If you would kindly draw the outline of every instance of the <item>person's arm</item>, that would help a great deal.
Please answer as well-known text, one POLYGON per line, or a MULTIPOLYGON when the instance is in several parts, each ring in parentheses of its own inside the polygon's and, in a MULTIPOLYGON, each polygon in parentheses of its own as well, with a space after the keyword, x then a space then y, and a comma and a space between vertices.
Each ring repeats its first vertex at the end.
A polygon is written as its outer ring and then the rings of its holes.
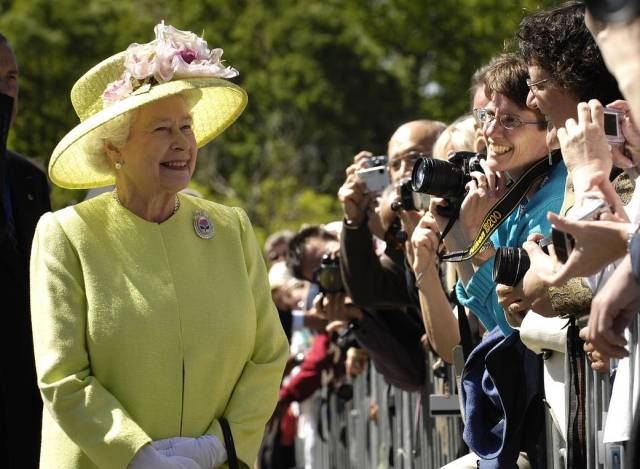
POLYGON ((347 291, 355 304, 361 307, 375 309, 398 308, 413 306, 406 284, 405 274, 401 266, 397 266, 391 261, 383 263, 376 253, 373 244, 372 236, 366 224, 362 223, 356 228, 344 226, 341 235, 341 247, 340 251, 341 261, 341 270, 347 291))
POLYGON ((411 241, 413 250, 414 258, 413 268, 416 274, 416 285, 419 290, 419 297, 423 322, 432 347, 441 358, 448 363, 453 363, 452 349, 460 342, 460 337, 458 323, 442 285, 440 278, 437 261, 437 251, 439 246, 438 227, 437 223, 431 212, 427 212, 421 219, 413 233, 411 241))
POLYGON ((630 355, 626 349, 627 341, 624 336, 624 332, 636 315, 640 306, 640 287, 634 274, 630 256, 627 255, 595 297, 592 303, 588 326, 589 330, 588 339, 593 345, 595 349, 611 357, 620 358, 630 355))
MULTIPOLYGON (((223 414, 230 424, 238 457, 247 467, 252 467, 256 459, 266 423, 269 419, 277 402, 278 391, 288 355, 288 344, 280 323, 275 306, 272 301, 265 264, 246 213, 242 209, 234 208, 239 219, 246 268, 252 290, 256 314, 256 332, 253 353, 237 381, 233 392, 223 414)), ((214 435, 225 441, 219 423, 216 419, 205 433, 214 435)))
POLYGON ((330 342, 329 334, 324 333, 317 336, 310 351, 309 351, 300 365, 299 372, 291 378, 287 384, 280 389, 279 398, 280 402, 288 404, 292 402, 302 402, 311 396, 316 390, 320 389, 322 382, 321 375, 323 370, 328 368, 330 364, 329 350, 330 342))
POLYGON ((39 386, 45 407, 68 437, 99 467, 126 467, 138 450, 152 440, 131 417, 123 406, 91 373, 91 365, 86 345, 87 315, 87 300, 84 289, 82 268, 74 248, 53 213, 43 215, 37 227, 32 247, 31 266, 31 305, 34 348, 39 386))

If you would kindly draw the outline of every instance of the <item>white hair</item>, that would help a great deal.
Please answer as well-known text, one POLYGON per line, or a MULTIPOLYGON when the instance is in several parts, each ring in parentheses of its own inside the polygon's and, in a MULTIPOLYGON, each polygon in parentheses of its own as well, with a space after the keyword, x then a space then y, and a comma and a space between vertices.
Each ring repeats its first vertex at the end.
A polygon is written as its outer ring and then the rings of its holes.
MULTIPOLYGON (((115 175, 115 171, 112 163, 105 152, 105 144, 110 144, 118 148, 122 147, 128 140, 133 122, 140 108, 136 108, 115 117, 98 127, 86 137, 83 143, 83 149, 90 165, 101 172, 115 175)), ((198 101, 201 95, 200 90, 193 90, 191 93, 179 94, 184 100, 188 112, 191 113, 192 109, 198 101)))
POLYGON ((113 165, 106 153, 105 148, 105 144, 110 144, 118 148, 124 145, 128 140, 136 110, 132 110, 116 117, 106 122, 94 130, 90 135, 86 137, 83 144, 83 148, 89 163, 95 168, 103 172, 110 173, 114 172, 113 165))

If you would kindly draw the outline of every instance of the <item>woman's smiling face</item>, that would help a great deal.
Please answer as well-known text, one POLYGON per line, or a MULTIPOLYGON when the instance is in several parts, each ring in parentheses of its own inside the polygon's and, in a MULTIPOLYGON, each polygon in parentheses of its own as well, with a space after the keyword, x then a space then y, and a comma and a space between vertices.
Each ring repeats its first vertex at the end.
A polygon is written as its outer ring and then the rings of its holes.
POLYGON ((123 164, 120 170, 122 181, 126 184, 131 184, 139 191, 147 194, 176 193, 187 187, 195 169, 197 146, 192 127, 192 119, 184 99, 180 96, 172 96, 147 105, 138 110, 133 120, 127 142, 119 148, 120 160, 123 164))
POLYGON ((492 120, 488 120, 483 126, 483 133, 487 143, 487 162, 491 170, 507 172, 514 178, 518 178, 529 167, 547 154, 546 129, 537 124, 525 123, 510 130, 506 129, 499 121, 506 116, 514 117, 523 122, 540 122, 541 118, 537 113, 527 108, 521 108, 508 98, 500 93, 495 93, 485 108, 496 117, 492 120))

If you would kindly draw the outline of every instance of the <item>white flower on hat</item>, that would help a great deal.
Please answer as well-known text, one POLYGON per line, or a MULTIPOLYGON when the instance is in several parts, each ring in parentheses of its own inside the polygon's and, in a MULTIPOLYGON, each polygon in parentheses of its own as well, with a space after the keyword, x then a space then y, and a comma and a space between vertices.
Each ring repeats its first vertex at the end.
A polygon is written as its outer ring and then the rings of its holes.
POLYGON ((109 84, 102 95, 104 107, 106 107, 127 97, 145 83, 163 83, 175 79, 199 77, 233 78, 239 74, 235 68, 223 66, 221 59, 224 50, 219 48, 209 49, 207 43, 204 39, 189 31, 181 31, 169 25, 165 25, 163 21, 154 28, 156 39, 146 44, 133 43, 127 49, 124 64, 125 70, 121 78, 109 84))

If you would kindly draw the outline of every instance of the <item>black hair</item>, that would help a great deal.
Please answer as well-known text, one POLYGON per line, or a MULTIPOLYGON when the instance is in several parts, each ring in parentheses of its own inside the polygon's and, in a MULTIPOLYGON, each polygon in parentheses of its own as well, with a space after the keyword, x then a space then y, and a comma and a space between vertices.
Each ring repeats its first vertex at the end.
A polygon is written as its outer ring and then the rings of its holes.
POLYGON ((568 90, 582 101, 587 101, 594 98, 600 100, 604 105, 622 97, 615 79, 607 70, 600 52, 584 21, 586 5, 581 1, 570 1, 556 7, 527 16, 520 23, 516 36, 519 53, 527 65, 537 65, 549 73, 553 80, 563 88, 568 90))
POLYGON ((285 256, 286 265, 293 274, 295 278, 306 280, 303 275, 302 270, 302 265, 304 254, 304 249, 309 239, 317 238, 329 241, 338 241, 337 236, 318 225, 312 225, 303 228, 297 233, 293 237, 289 242, 287 252, 285 256))

